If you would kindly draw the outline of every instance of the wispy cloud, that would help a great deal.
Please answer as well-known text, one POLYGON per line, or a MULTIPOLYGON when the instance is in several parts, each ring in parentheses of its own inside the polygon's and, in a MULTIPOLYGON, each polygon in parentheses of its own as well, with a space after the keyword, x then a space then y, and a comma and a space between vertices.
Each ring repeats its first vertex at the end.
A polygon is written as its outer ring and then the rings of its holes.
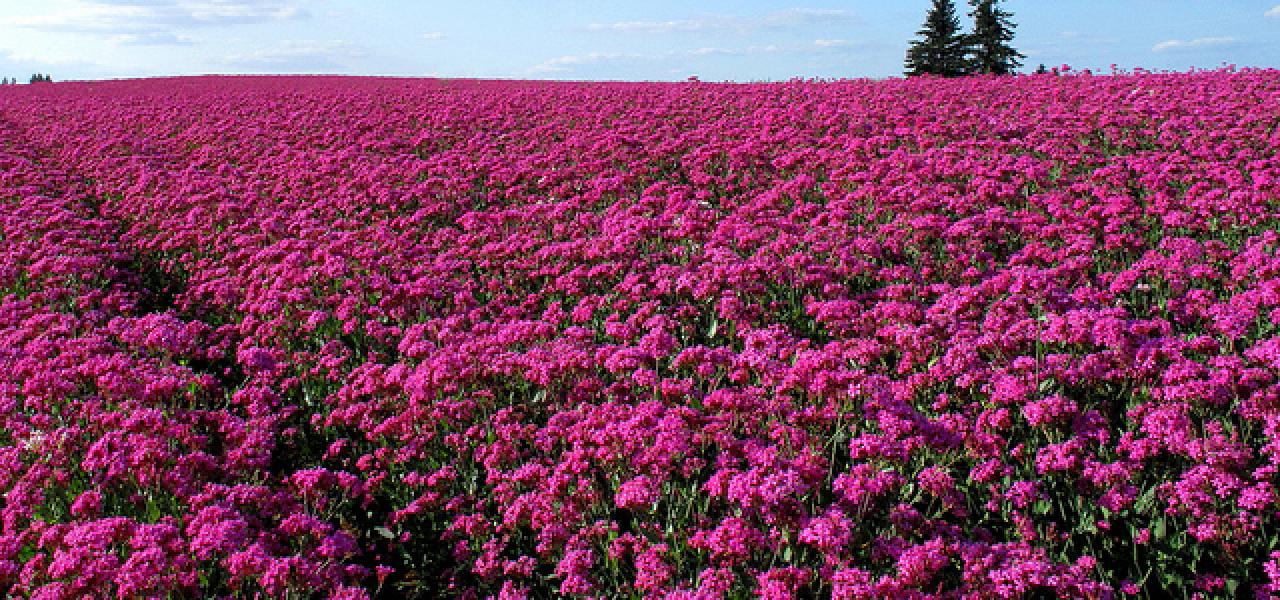
POLYGON ((799 54, 811 54, 829 52, 833 48, 843 47, 852 44, 844 40, 818 40, 811 44, 764 44, 739 47, 701 47, 683 50, 672 50, 655 53, 645 53, 593 52, 582 54, 561 56, 540 63, 528 69, 525 74, 537 76, 570 73, 581 67, 604 64, 647 63, 686 61, 713 56, 728 57, 740 57, 790 53, 799 54))
POLYGON ((1155 52, 1164 52, 1211 48, 1217 48, 1229 46, 1236 44, 1238 40, 1232 37, 1203 37, 1189 40, 1172 39, 1161 42, 1153 46, 1152 50, 1155 52))
POLYGON ((608 23, 594 23, 587 26, 587 30, 596 31, 629 32, 666 33, 681 31, 696 31, 705 27, 705 22, 700 20, 671 20, 667 21, 624 21, 608 23))
POLYGON ((123 34, 111 36, 110 40, 118 44, 129 46, 185 46, 194 44, 194 39, 188 36, 170 33, 157 32, 153 33, 137 33, 123 34))
POLYGON ((590 52, 585 54, 561 56, 547 60, 532 67, 527 71, 531 74, 540 74, 563 73, 568 72, 580 66, 628 60, 642 60, 651 56, 646 54, 634 53, 590 52))
POLYGON ((422 34, 422 38, 429 41, 437 41, 442 39, 445 37, 443 32, 426 32, 422 34))
POLYGON ((66 80, 68 72, 76 73, 72 78, 95 77, 108 77, 117 73, 112 66, 92 59, 81 58, 70 54, 51 54, 17 50, 0 49, 0 75, 8 77, 18 77, 24 80, 28 74, 35 72, 52 73, 57 80, 66 80))
POLYGON ((3 24, 48 32, 74 33, 106 36, 122 43, 175 44, 190 43, 187 39, 173 32, 177 30, 271 22, 306 17, 306 12, 293 0, 79 0, 72 8, 58 12, 6 20, 3 24))
POLYGON ((23 65, 50 66, 66 66, 70 65, 81 66, 90 65, 98 67, 107 66, 88 60, 83 60, 66 56, 40 54, 18 50, 8 50, 0 49, 0 64, 10 63, 23 65))
POLYGON ((836 9, 821 9, 793 8, 756 16, 712 15, 686 19, 621 21, 606 23, 594 23, 587 26, 588 31, 596 31, 642 33, 667 33, 694 32, 716 30, 735 30, 743 32, 762 29, 795 28, 831 22, 848 22, 856 19, 851 11, 836 9))
POLYGON ((332 72, 345 70, 349 60, 364 57, 369 54, 362 47, 345 40, 331 40, 329 41, 287 41, 273 48, 262 49, 253 52, 228 56, 223 61, 225 65, 235 68, 263 72, 332 72))
POLYGON ((1274 18, 1280 18, 1280 4, 1267 11, 1264 15, 1265 17, 1274 18))
POLYGON ((738 49, 715 47, 700 47, 687 52, 688 55, 693 56, 734 55, 739 55, 743 53, 743 51, 738 49))
POLYGON ((818 39, 813 41, 813 45, 822 48, 841 48, 850 46, 851 44, 848 40, 840 39, 818 39))

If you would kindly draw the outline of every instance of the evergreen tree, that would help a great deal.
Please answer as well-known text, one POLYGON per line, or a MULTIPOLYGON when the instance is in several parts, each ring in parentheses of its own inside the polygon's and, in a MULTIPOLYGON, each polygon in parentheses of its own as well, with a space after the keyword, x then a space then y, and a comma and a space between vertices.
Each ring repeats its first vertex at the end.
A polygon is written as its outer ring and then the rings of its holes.
POLYGON ((967 45, 967 37, 961 33, 959 23, 952 0, 934 0, 922 29, 916 33, 920 38, 913 41, 907 53, 905 64, 905 71, 908 76, 931 74, 952 77, 969 74, 966 63, 967 45))
POLYGON ((1025 57, 1010 45, 1014 37, 1015 24, 1011 20, 1012 14, 1000 8, 997 0, 969 0, 973 10, 970 14, 974 22, 974 32, 969 36, 970 48, 970 70, 977 73, 1004 75, 1011 74, 1022 65, 1021 59, 1025 57))

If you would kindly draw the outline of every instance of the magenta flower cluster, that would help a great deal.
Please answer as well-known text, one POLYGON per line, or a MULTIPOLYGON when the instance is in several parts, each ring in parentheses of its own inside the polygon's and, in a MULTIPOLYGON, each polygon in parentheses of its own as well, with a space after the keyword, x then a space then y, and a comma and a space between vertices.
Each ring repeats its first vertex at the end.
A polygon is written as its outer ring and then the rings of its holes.
POLYGON ((0 582, 7 595, 45 599, 194 597, 771 598, 1272 597, 1280 580, 1280 71, 1227 71, 755 84, 555 83, 293 77, 220 77, 61 84, 0 90, 0 582))

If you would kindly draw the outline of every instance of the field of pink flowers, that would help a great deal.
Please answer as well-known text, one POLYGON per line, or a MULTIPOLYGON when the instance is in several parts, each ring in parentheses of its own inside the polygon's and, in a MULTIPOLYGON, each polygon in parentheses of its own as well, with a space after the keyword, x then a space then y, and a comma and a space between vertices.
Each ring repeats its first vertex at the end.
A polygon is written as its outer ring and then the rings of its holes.
POLYGON ((1280 583, 1280 71, 753 84, 593 84, 297 77, 168 79, 10 87, 0 93, 0 590, 30 598, 383 597, 811 598, 1270 597, 1280 583))

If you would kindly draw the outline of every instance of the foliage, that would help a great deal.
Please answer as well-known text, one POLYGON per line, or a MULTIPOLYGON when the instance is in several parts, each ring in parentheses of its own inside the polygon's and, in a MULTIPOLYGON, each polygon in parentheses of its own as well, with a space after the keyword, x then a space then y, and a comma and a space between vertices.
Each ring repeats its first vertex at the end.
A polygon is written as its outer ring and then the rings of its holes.
POLYGON ((965 58, 968 51, 968 38, 961 30, 953 0, 933 0, 932 6, 926 17, 923 27, 917 33, 918 39, 912 42, 908 50, 905 65, 907 76, 914 76, 930 74, 951 77, 966 75, 970 71, 965 58))
POLYGON ((970 0, 973 9, 970 15, 974 22, 973 32, 969 35, 970 65, 971 72, 982 74, 1009 75, 1014 73, 1021 65, 1021 58, 1025 57, 1010 45, 1014 37, 1014 26, 1011 13, 1002 9, 998 0, 970 0))
POLYGON ((17 88, 0 97, 0 589, 11 597, 538 598, 1266 597, 1280 591, 1280 134, 1280 71, 1260 70, 1089 76, 728 84, 451 81, 325 77, 185 78, 17 88))

